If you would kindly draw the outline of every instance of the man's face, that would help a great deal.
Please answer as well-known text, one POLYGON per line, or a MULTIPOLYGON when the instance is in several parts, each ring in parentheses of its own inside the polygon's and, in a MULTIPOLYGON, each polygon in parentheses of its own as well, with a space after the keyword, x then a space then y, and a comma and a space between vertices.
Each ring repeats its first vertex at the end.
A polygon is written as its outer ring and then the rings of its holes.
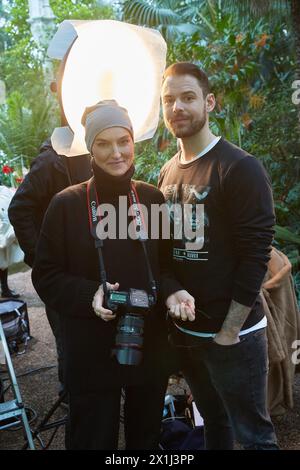
POLYGON ((212 94, 207 95, 204 99, 202 89, 198 81, 194 76, 190 75, 167 76, 162 88, 162 97, 163 113, 166 126, 170 130, 172 134, 178 138, 190 137, 196 134, 203 128, 207 121, 208 117, 208 111, 212 110, 215 105, 209 102, 214 98, 212 94))
POLYGON ((120 127, 111 127, 113 128, 106 129, 99 133, 96 137, 92 147, 92 155, 94 156, 96 164, 104 171, 112 176, 121 176, 126 173, 132 164, 134 159, 134 144, 131 135, 127 129, 120 127))

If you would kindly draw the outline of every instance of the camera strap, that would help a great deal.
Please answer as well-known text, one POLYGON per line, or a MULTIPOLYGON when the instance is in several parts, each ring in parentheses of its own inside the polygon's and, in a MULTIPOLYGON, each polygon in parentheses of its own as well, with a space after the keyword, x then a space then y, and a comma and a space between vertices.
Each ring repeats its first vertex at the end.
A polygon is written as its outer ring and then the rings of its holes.
POLYGON ((133 218, 134 223, 135 225, 137 238, 141 241, 146 241, 148 238, 147 232, 142 210, 141 209, 141 205, 139 199, 138 194, 134 185, 131 182, 131 189, 128 195, 130 203, 130 208, 133 218))
POLYGON ((98 195, 96 189, 94 181, 94 176, 88 181, 87 190, 87 202, 89 221, 89 225, 91 234, 94 239, 95 247, 97 249, 99 262, 100 272, 100 279, 103 289, 105 297, 107 297, 107 287, 106 285, 107 279, 102 251, 103 241, 97 235, 96 230, 98 222, 97 209, 99 205, 98 195))
MULTIPOLYGON (((100 215, 97 214, 97 210, 100 205, 95 183, 94 176, 88 181, 87 190, 87 202, 90 232, 94 240, 98 254, 100 271, 100 278, 103 288, 105 296, 107 296, 107 289, 106 284, 107 280, 102 250, 104 241, 97 236, 97 227, 98 223, 101 219, 100 215)), ((153 297, 155 303, 157 300, 157 293, 156 284, 153 275, 147 251, 146 244, 148 238, 140 202, 139 197, 134 184, 131 181, 130 190, 128 196, 131 210, 136 229, 137 238, 141 242, 145 257, 149 281, 153 297)))
POLYGON ((147 251, 146 243, 148 238, 147 234, 146 227, 141 206, 137 192, 135 187, 131 182, 131 190, 129 194, 129 198, 131 206, 131 209, 133 213, 133 220, 135 221, 136 229, 136 233, 142 245, 145 257, 147 267, 149 282, 150 280, 150 287, 154 298, 155 304, 157 300, 157 292, 155 280, 154 280, 150 263, 147 251))

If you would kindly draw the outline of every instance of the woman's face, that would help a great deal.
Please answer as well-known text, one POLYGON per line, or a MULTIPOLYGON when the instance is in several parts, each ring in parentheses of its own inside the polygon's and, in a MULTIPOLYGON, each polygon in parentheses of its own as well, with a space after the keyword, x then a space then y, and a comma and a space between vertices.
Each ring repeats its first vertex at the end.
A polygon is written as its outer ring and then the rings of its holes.
POLYGON ((131 166, 134 160, 134 144, 131 135, 127 129, 120 127, 113 127, 104 130, 97 135, 92 146, 92 155, 94 156, 95 162, 102 170, 112 176, 123 176, 131 166))

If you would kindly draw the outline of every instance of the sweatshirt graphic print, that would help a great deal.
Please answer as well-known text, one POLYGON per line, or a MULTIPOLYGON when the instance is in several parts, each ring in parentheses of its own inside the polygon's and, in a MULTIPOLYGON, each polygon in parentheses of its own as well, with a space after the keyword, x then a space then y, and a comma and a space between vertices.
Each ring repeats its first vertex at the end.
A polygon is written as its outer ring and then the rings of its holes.
POLYGON ((205 249, 208 243, 208 234, 206 229, 209 225, 209 218, 205 211, 205 202, 210 190, 209 186, 185 184, 180 185, 176 184, 172 184, 164 186, 164 193, 169 209, 169 213, 171 221, 171 237, 173 241, 173 258, 177 260, 207 261, 208 257, 208 253, 205 249))

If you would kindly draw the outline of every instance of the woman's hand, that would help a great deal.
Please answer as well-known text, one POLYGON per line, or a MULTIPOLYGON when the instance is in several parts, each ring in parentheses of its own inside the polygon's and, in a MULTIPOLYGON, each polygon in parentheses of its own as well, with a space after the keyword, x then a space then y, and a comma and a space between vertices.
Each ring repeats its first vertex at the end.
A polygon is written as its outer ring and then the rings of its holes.
MULTIPOLYGON (((99 289, 96 292, 93 299, 92 306, 95 312, 95 314, 105 321, 109 321, 115 319, 116 317, 116 313, 115 313, 110 310, 104 308, 103 306, 104 300, 104 296, 103 285, 100 285, 99 289)), ((111 284, 107 282, 106 283, 107 289, 110 290, 118 290, 119 288, 119 283, 111 284)))
POLYGON ((195 319, 195 299, 185 290, 179 290, 173 294, 168 297, 166 301, 166 305, 168 309, 168 312, 171 317, 175 319, 180 319, 184 321, 188 320, 193 322, 195 319))

